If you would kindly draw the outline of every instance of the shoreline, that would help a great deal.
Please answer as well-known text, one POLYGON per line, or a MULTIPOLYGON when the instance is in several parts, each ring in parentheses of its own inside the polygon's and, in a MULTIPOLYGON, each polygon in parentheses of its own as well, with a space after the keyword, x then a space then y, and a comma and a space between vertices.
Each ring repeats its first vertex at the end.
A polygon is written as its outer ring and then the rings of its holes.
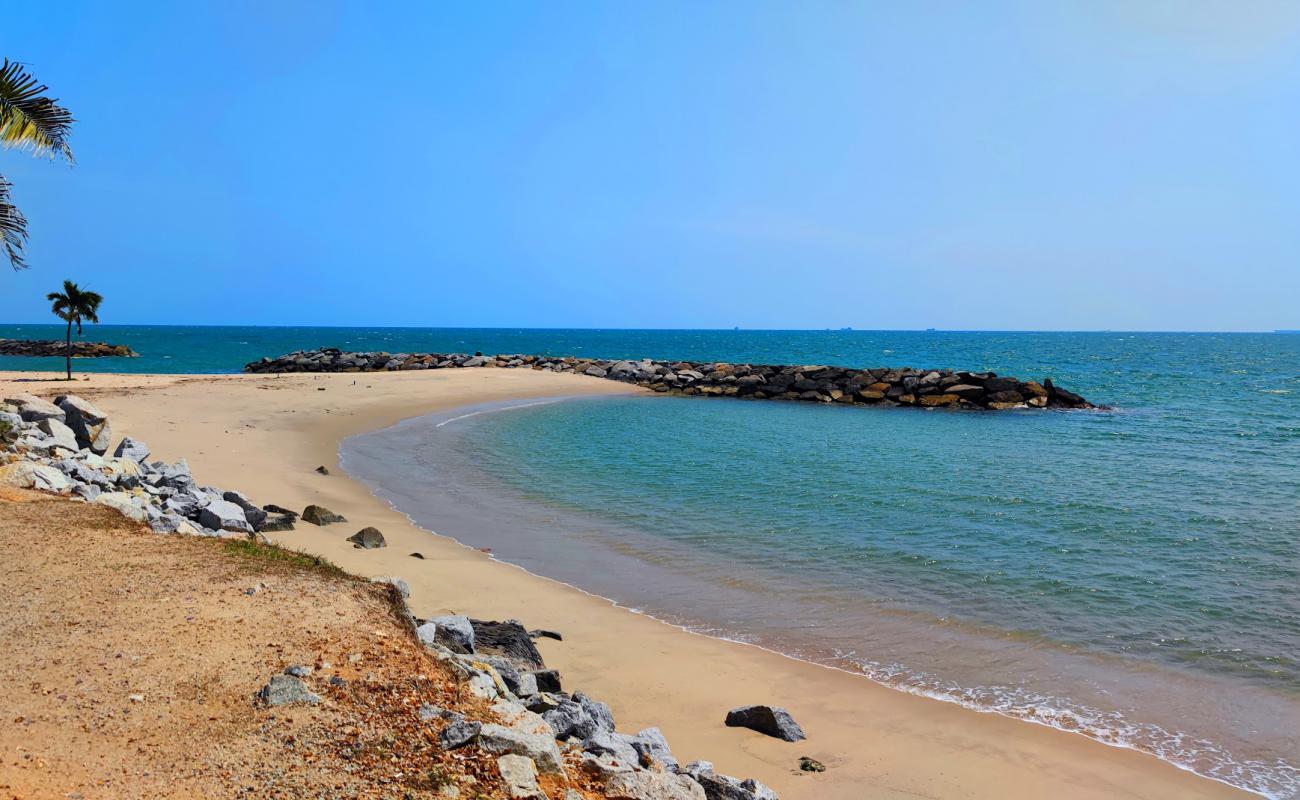
POLYGON ((422 615, 455 611, 483 618, 522 617, 526 625, 561 630, 564 643, 543 642, 544 654, 565 676, 567 685, 606 697, 629 728, 658 723, 684 757, 710 757, 726 773, 754 775, 787 797, 860 797, 868 787, 877 796, 1062 797, 1254 797, 1136 750, 1125 750, 1067 732, 890 689, 853 673, 701 634, 684 638, 679 628, 518 567, 506 572, 499 561, 450 538, 419 529, 353 477, 312 473, 317 463, 338 469, 340 441, 414 416, 512 397, 626 393, 637 389, 588 378, 517 371, 474 370, 436 373, 192 377, 96 374, 90 381, 9 384, 24 373, 0 375, 5 388, 48 393, 72 390, 105 408, 123 432, 147 440, 161 458, 187 457, 201 480, 247 490, 263 500, 293 506, 317 501, 349 517, 350 525, 272 535, 275 543, 325 556, 347 570, 368 575, 400 575, 412 584, 412 608, 422 615), (794 746, 722 726, 721 717, 730 706, 767 701, 788 707, 809 733, 809 742, 794 746), (381 551, 355 551, 342 539, 363 524, 383 529, 391 546, 381 551), (829 765, 826 774, 790 774, 799 755, 809 755, 829 765), (471 608, 449 608, 449 598, 475 597, 471 608), (423 562, 406 555, 413 547, 426 554, 423 562), (336 403, 336 395, 355 390, 355 396, 336 403))

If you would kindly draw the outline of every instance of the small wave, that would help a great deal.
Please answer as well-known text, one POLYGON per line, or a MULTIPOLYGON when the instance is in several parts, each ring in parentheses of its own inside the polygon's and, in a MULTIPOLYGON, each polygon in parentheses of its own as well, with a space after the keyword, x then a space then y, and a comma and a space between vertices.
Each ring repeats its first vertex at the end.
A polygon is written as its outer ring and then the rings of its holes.
POLYGON ((842 652, 839 658, 877 683, 912 694, 957 704, 977 712, 994 713, 1086 736, 1110 745, 1149 753, 1182 769, 1275 800, 1292 800, 1300 796, 1300 767, 1281 761, 1241 760, 1214 742, 1166 729, 1158 725, 1127 720, 1120 713, 1103 711, 1066 700, 1007 687, 964 687, 940 681, 929 675, 912 671, 899 664, 883 664, 842 652))

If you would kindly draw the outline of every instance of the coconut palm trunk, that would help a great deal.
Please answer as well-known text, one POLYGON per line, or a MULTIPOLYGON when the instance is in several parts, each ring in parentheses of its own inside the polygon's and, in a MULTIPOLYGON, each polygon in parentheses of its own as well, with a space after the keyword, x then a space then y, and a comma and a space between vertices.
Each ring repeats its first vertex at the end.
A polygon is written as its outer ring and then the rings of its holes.
POLYGON ((66 359, 66 370, 67 380, 72 381, 71 367, 72 349, 71 335, 72 331, 72 321, 70 318, 67 323, 65 361, 66 359))

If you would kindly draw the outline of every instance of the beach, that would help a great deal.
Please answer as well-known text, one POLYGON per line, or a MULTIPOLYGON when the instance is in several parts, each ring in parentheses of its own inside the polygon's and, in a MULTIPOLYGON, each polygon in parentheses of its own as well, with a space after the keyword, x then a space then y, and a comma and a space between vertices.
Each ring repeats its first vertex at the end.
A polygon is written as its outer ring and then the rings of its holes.
POLYGON ((239 489, 262 502, 297 508, 316 502, 348 517, 349 524, 320 528, 301 523, 293 532, 269 534, 275 543, 324 556, 345 569, 367 576, 400 576, 411 584, 411 607, 419 617, 458 612, 484 619, 519 619, 529 627, 561 631, 565 640, 539 642, 548 664, 562 671, 566 689, 587 691, 609 701, 622 730, 660 726, 680 759, 707 758, 728 774, 754 776, 788 798, 936 797, 1245 797, 1249 794, 1176 768, 1149 755, 1101 744, 1086 737, 886 689, 860 676, 813 665, 748 646, 691 634, 550 580, 534 576, 446 538, 430 536, 348 477, 338 464, 339 441, 422 414, 505 400, 629 392, 630 387, 592 378, 521 370, 482 369, 429 372, 267 376, 87 375, 73 384, 39 379, 32 373, 0 373, 0 389, 48 395, 72 390, 108 412, 117 434, 147 440, 157 459, 187 458, 198 481, 239 489), (808 741, 792 744, 721 725, 728 708, 755 703, 786 706, 808 734, 808 741), (389 542, 385 550, 356 550, 344 538, 365 525, 380 528, 389 542), (805 754, 826 764, 825 774, 800 773, 796 761, 805 754))

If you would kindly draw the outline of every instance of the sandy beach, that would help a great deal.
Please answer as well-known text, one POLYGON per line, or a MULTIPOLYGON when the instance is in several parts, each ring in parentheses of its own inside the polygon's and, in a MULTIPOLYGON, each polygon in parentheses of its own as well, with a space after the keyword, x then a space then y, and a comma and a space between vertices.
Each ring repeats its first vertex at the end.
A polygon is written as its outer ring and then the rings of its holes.
POLYGON ((695 635, 616 607, 604 600, 493 560, 490 556, 417 528, 344 473, 336 460, 340 440, 417 415, 480 403, 533 397, 625 393, 636 388, 591 378, 523 370, 476 369, 356 374, 263 376, 81 375, 72 385, 32 373, 0 373, 0 390, 48 395, 73 392, 97 403, 112 419, 116 439, 126 434, 148 441, 157 459, 187 458, 198 481, 239 489, 259 502, 298 508, 315 502, 347 516, 349 524, 320 528, 301 523, 294 532, 270 534, 281 545, 324 556, 347 570, 368 576, 397 575, 410 582, 412 610, 422 616, 459 612, 486 619, 520 618, 527 626, 561 631, 565 640, 539 642, 548 664, 562 671, 567 690, 583 689, 609 701, 623 731, 659 725, 681 760, 708 758, 724 773, 758 778, 787 798, 1211 798, 1253 796, 1179 769, 1146 754, 1110 747, 1089 738, 894 691, 857 676, 782 657, 756 648, 695 635), (808 740, 794 745, 721 724, 727 709, 755 702, 786 706, 808 734, 808 740), (365 525, 382 529, 389 545, 383 550, 355 550, 344 538, 365 525), (796 760, 806 754, 827 764, 825 774, 801 773, 796 760))

